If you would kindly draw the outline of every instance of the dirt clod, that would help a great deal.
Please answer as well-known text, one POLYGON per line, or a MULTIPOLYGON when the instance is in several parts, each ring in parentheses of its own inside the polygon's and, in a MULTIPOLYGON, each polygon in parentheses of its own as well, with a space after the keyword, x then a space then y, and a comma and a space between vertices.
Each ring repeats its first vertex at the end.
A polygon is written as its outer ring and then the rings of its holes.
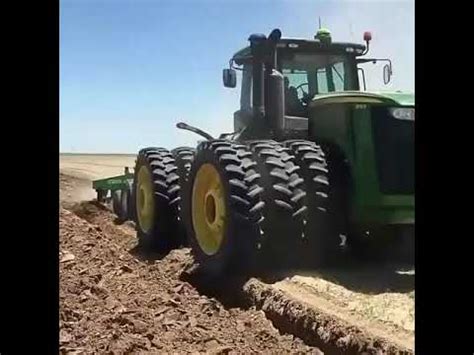
POLYGON ((70 253, 65 253, 62 257, 61 256, 60 263, 64 263, 69 261, 73 261, 75 258, 76 257, 72 254, 70 253))

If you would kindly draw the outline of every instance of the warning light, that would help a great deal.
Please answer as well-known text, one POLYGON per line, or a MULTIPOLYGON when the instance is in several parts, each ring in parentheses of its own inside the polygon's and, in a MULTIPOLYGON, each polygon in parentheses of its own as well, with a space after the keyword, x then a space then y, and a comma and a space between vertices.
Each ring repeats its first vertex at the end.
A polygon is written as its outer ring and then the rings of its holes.
POLYGON ((371 32, 367 31, 365 32, 364 33, 363 38, 365 42, 368 42, 372 40, 372 36, 371 32))

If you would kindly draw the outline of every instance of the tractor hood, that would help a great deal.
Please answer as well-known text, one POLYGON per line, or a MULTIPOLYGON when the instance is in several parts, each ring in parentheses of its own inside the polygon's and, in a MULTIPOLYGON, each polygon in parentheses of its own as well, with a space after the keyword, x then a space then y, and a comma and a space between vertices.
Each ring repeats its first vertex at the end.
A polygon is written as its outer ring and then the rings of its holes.
POLYGON ((342 91, 340 92, 336 92, 325 94, 315 95, 309 105, 311 107, 328 104, 349 103, 386 103, 387 105, 404 106, 414 106, 415 102, 414 93, 404 93, 399 91, 395 92, 375 92, 353 91, 342 91))

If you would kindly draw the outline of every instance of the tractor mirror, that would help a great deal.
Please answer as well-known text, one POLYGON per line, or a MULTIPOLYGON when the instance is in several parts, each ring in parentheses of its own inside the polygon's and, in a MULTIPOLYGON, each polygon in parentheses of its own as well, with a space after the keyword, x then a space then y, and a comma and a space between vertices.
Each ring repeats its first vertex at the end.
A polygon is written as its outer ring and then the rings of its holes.
POLYGON ((389 64, 386 64, 383 68, 383 77, 384 83, 385 85, 389 83, 391 78, 391 74, 392 74, 391 68, 389 64))
POLYGON ((223 82, 225 87, 231 88, 235 88, 236 86, 236 71, 233 69, 224 69, 223 72, 223 82))

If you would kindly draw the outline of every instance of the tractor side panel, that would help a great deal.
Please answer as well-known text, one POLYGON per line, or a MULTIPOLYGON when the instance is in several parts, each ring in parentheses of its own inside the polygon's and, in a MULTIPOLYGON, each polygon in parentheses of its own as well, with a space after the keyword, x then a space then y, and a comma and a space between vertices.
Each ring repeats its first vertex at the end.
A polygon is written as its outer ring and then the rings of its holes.
POLYGON ((357 165, 362 167, 358 171, 358 178, 360 190, 356 198, 355 218, 359 223, 368 225, 379 224, 385 225, 392 224, 415 224, 414 173, 414 123, 409 121, 396 120, 388 113, 387 108, 382 105, 368 105, 366 109, 354 110, 354 120, 356 137, 361 137, 355 145, 365 151, 366 156, 356 156, 357 165), (368 200, 363 199, 365 194, 369 196, 368 200), (367 184, 367 179, 372 185, 372 186, 367 184))
POLYGON ((315 107, 311 110, 308 124, 309 134, 310 138, 322 143, 330 143, 338 145, 349 160, 351 165, 352 165, 354 153, 354 138, 352 132, 351 109, 353 105, 345 104, 329 104, 327 105, 315 107))
POLYGON ((333 104, 321 106, 313 109, 310 116, 309 127, 309 136, 319 142, 335 144, 341 149, 348 161, 353 180, 353 184, 350 219, 352 223, 365 226, 395 224, 414 224, 414 194, 383 194, 380 187, 376 153, 374 142, 373 119, 371 112, 371 105, 349 103, 351 104, 333 104))

